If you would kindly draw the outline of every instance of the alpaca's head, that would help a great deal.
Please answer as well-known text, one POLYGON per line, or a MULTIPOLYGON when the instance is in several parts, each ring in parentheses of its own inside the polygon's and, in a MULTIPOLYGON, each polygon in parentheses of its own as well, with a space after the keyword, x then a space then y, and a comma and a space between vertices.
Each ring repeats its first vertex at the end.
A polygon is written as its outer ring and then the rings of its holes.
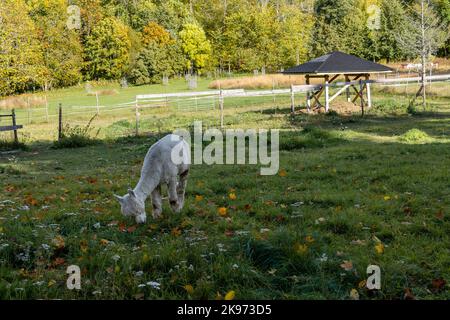
POLYGON ((116 195, 115 196, 118 200, 121 206, 121 211, 124 216, 134 217, 137 223, 146 223, 145 203, 139 200, 136 196, 133 190, 129 189, 127 194, 123 197, 116 195))

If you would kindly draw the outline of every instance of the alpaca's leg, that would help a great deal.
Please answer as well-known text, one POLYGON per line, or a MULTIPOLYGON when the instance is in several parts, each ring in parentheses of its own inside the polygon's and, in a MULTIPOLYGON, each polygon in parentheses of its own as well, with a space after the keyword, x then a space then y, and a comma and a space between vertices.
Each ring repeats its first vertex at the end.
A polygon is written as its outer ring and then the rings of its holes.
POLYGON ((161 189, 161 185, 158 185, 153 191, 151 194, 152 200, 153 212, 152 214, 154 219, 156 219, 160 217, 162 212, 162 204, 161 189))
POLYGON ((184 205, 185 195, 185 190, 187 185, 187 181, 189 170, 187 170, 180 175, 180 180, 177 187, 177 192, 179 204, 179 210, 180 212, 184 205))
POLYGON ((170 205, 173 211, 178 213, 180 210, 179 205, 179 201, 177 191, 177 184, 178 184, 176 176, 172 178, 171 178, 169 182, 168 188, 169 198, 170 205))

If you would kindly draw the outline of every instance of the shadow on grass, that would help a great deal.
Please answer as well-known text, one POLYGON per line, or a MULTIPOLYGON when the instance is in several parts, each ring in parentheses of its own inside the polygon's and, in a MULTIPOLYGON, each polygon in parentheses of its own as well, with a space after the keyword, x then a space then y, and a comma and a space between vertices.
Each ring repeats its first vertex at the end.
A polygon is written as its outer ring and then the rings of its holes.
POLYGON ((300 129, 310 126, 317 127, 326 130, 345 130, 349 129, 357 132, 379 136, 398 136, 412 129, 419 129, 425 132, 432 137, 438 137, 449 136, 448 132, 450 128, 450 113, 444 112, 422 112, 414 115, 403 115, 381 116, 372 114, 368 114, 363 117, 359 115, 342 115, 336 114, 330 115, 318 114, 320 115, 297 114, 290 117, 289 121, 292 127, 300 129))

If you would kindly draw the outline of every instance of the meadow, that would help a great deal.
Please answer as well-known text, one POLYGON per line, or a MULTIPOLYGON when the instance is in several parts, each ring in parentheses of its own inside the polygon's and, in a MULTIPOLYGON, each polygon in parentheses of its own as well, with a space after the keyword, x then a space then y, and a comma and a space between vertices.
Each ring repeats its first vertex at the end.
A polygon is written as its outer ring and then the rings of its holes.
MULTIPOLYGON (((446 83, 431 99, 430 111, 408 113, 405 91, 374 89, 374 107, 364 118, 357 114, 289 114, 289 99, 232 101, 225 108, 226 128, 280 128, 280 172, 275 176, 261 176, 257 165, 194 165, 190 173, 185 206, 180 214, 172 214, 166 199, 162 218, 140 226, 122 216, 113 194, 123 194, 137 182, 144 157, 149 147, 160 137, 177 127, 189 127, 193 120, 204 120, 210 127, 218 124, 217 110, 185 112, 151 109, 139 137, 133 137, 133 115, 102 115, 92 123, 101 130, 94 144, 79 149, 52 149, 52 142, 56 136, 55 123, 33 123, 26 125, 21 137, 27 143, 26 151, 0 154, 0 299, 41 299, 223 299, 227 296, 241 299, 449 299, 450 261, 449 171, 450 163, 450 102, 446 83), (66 288, 66 267, 73 264, 80 266, 82 273, 82 289, 71 291, 66 288), (377 264, 381 269, 381 290, 366 289, 366 267, 377 264)), ((168 87, 157 86, 117 88, 120 94, 102 97, 103 104, 129 102, 139 92, 187 91, 182 80, 168 87)), ((64 105, 91 104, 93 97, 85 96, 83 87, 58 91, 50 98, 52 111, 60 100, 64 105)), ((81 115, 72 121, 86 122, 90 115, 81 115)), ((202 79, 198 89, 207 88, 210 82, 202 79)), ((152 212, 148 202, 147 215, 152 212)))

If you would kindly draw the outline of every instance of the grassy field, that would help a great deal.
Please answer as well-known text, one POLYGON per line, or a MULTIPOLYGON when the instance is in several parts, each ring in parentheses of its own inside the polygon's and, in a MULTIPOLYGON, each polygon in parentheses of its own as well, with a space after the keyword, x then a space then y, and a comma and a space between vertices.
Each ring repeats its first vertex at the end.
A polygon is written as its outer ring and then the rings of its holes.
MULTIPOLYGON (((63 122, 72 126, 85 126, 96 113, 96 97, 86 93, 85 86, 81 85, 71 88, 52 91, 47 94, 49 120, 47 121, 44 110, 40 107, 27 109, 16 109, 18 123, 24 125, 24 129, 19 131, 19 139, 25 143, 33 143, 37 141, 53 141, 57 139, 58 121, 58 103, 63 105, 63 122)), ((134 134, 136 121, 134 104, 116 109, 112 109, 121 104, 133 102, 138 94, 181 92, 189 91, 186 81, 182 79, 173 79, 169 86, 157 85, 123 88, 113 83, 101 83, 93 85, 92 91, 116 90, 117 94, 99 97, 100 113, 93 121, 92 126, 100 139, 116 138, 134 134)), ((225 98, 224 120, 227 127, 251 127, 255 125, 266 128, 279 128, 288 130, 295 129, 290 122, 278 117, 279 114, 284 115, 282 110, 290 105, 290 94, 276 96, 225 98)), ((216 127, 220 125, 220 118, 217 99, 215 99, 215 108, 199 111, 192 107, 190 111, 180 108, 180 101, 170 100, 167 106, 146 108, 140 109, 139 127, 141 132, 151 131, 156 132, 171 131, 187 124, 191 124, 193 120, 202 120, 206 125, 216 127)), ((407 87, 388 87, 372 86, 372 93, 374 108, 368 112, 372 115, 405 115, 409 101, 417 90, 417 84, 411 84, 407 87)), ((450 82, 433 83, 429 93, 429 111, 446 110, 450 102, 450 82)), ((212 80, 199 78, 197 91, 209 90, 208 87, 212 80)), ((297 94, 295 98, 296 106, 304 108, 306 99, 304 94, 297 94)), ((0 133, 0 140, 11 139, 12 134, 8 133, 0 133)), ((342 96, 333 102, 332 109, 335 105, 345 103, 342 96)), ((8 121, 5 117, 1 125, 6 125, 8 121)), ((332 89, 331 94, 338 89, 332 89)), ((352 110, 358 112, 358 107, 352 110)), ((39 99, 40 94, 34 96, 39 99)), ((190 101, 193 106, 195 101, 190 101)), ((212 100, 208 98, 211 105, 212 100)), ((184 106, 186 102, 181 101, 184 106)))
MULTIPOLYGON (((175 127, 187 127, 196 119, 204 119, 214 127, 218 120, 216 111, 179 114, 155 111, 151 114, 162 124, 150 123, 142 128, 143 132, 153 132, 139 137, 126 137, 133 129, 132 119, 105 117, 98 120, 103 132, 97 144, 78 149, 50 149, 55 129, 49 124, 33 124, 29 126, 28 151, 0 154, 0 298, 165 299, 223 299, 227 292, 234 291, 237 299, 349 299, 353 288, 364 299, 449 299, 450 263, 450 199, 449 195, 450 141, 450 104, 443 89, 443 94, 432 98, 433 112, 408 115, 401 95, 397 92, 375 92, 375 107, 365 118, 355 115, 289 115, 288 103, 275 108, 272 103, 255 100, 228 105, 225 116, 227 127, 281 128, 280 145, 280 170, 277 176, 259 176, 259 166, 193 165, 188 183, 186 204, 181 214, 173 214, 165 202, 163 218, 140 226, 120 215, 118 203, 112 197, 113 193, 122 194, 137 182, 143 159, 148 149, 161 135, 175 127), (365 288, 366 268, 373 263, 381 267, 382 290, 370 291, 365 288), (82 291, 66 290, 66 267, 72 264, 80 266, 82 273, 82 291)), ((128 97, 120 96, 109 98, 127 101, 134 93, 128 97)), ((76 99, 68 91, 66 100, 76 99)))

